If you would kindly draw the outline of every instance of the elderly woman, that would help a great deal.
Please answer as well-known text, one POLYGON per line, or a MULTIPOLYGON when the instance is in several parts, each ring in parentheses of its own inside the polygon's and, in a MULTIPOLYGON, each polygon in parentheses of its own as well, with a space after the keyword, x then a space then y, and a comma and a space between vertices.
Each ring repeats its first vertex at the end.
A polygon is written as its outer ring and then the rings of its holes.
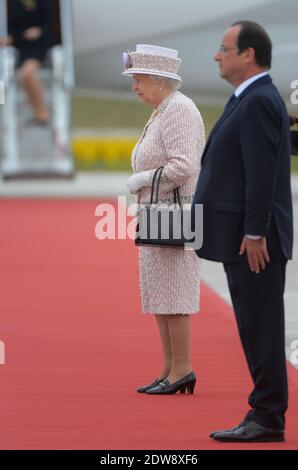
MULTIPOLYGON (((178 91, 181 80, 178 71, 181 63, 177 51, 162 47, 147 45, 137 45, 135 52, 124 54, 124 74, 133 77, 133 90, 143 102, 150 105, 154 110, 132 154, 132 164, 134 175, 129 178, 128 185, 130 192, 137 195, 140 203, 149 203, 153 174, 158 167, 164 166, 160 186, 160 202, 173 203, 173 189, 179 187, 182 203, 190 203, 195 190, 200 166, 200 159, 205 143, 204 127, 200 113, 194 103, 187 97, 178 91)), ((195 252, 179 248, 139 247, 140 282, 143 313, 155 314, 163 349, 163 366, 157 378, 151 383, 138 389, 138 393, 157 394, 172 394, 178 391, 193 393, 197 377, 193 371, 190 358, 190 315, 199 312, 199 261, 195 252)))

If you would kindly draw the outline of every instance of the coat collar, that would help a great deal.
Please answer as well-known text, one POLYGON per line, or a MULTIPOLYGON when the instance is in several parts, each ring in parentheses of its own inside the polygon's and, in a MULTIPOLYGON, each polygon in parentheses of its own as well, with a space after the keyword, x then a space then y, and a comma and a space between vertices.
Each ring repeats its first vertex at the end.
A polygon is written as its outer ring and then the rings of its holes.
POLYGON ((167 107, 173 97, 177 95, 179 92, 177 90, 173 90, 159 105, 156 109, 156 113, 160 113, 164 111, 167 107))
POLYGON ((251 84, 238 96, 237 100, 241 100, 253 89, 258 86, 265 84, 272 83, 272 79, 270 75, 268 74, 256 80, 251 84))
POLYGON ((224 111, 222 115, 217 122, 211 131, 204 150, 202 157, 201 164, 206 157, 207 152, 211 141, 223 123, 231 113, 233 113, 238 106, 240 102, 244 99, 247 94, 255 88, 261 85, 272 83, 272 79, 269 74, 262 77, 255 81, 244 90, 239 96, 239 97, 234 100, 232 105, 227 112, 224 111))

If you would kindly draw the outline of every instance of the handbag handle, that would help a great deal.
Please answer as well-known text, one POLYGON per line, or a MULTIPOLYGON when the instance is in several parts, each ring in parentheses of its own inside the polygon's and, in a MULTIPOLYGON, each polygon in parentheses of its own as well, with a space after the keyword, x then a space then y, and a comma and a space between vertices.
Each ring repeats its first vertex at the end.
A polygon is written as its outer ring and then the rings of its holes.
MULTIPOLYGON (((151 187, 151 191, 150 204, 153 204, 155 182, 157 178, 156 192, 156 195, 155 204, 158 204, 158 200, 160 183, 162 172, 164 168, 165 167, 158 167, 154 174, 151 187)), ((176 205, 178 201, 179 206, 182 207, 181 202, 179 189, 178 187, 173 190, 174 194, 174 202, 176 205)))
MULTIPOLYGON (((150 204, 153 204, 154 191, 155 181, 157 176, 159 172, 161 173, 163 169, 163 167, 160 167, 156 169, 154 173, 152 182, 151 187, 151 191, 150 204)), ((158 194, 156 194, 157 199, 158 198, 158 194)))

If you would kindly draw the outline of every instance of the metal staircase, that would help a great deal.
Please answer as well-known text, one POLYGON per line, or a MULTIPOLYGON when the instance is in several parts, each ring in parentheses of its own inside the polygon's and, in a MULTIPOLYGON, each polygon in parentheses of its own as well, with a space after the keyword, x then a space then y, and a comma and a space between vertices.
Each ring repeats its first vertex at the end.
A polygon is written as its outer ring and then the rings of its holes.
MULTIPOLYGON (((1 156, 1 171, 3 179, 34 177, 64 177, 68 178, 74 176, 74 165, 70 145, 71 90, 74 84, 73 75, 72 40, 70 5, 64 0, 60 5, 61 28, 63 43, 52 48, 49 52, 49 67, 42 69, 40 75, 44 85, 46 97, 51 114, 51 119, 48 126, 35 125, 32 119, 32 113, 25 94, 18 81, 15 68, 16 51, 10 47, 0 50, 0 79, 4 84, 4 91, 5 103, 0 106, 1 144, 0 150, 1 156)), ((2 1, 2 12, 5 7, 2 1)))

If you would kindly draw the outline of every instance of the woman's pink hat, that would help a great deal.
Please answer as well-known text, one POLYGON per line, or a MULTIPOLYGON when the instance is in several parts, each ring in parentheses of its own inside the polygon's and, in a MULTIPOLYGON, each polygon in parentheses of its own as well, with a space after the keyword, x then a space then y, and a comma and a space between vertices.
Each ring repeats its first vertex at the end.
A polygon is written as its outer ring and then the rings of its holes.
POLYGON ((155 75, 170 78, 177 80, 182 81, 181 77, 177 74, 181 64, 181 60, 178 56, 178 51, 176 50, 158 46, 145 44, 137 44, 135 52, 125 52, 123 55, 123 65, 124 71, 121 75, 130 76, 134 74, 144 74, 155 75))

